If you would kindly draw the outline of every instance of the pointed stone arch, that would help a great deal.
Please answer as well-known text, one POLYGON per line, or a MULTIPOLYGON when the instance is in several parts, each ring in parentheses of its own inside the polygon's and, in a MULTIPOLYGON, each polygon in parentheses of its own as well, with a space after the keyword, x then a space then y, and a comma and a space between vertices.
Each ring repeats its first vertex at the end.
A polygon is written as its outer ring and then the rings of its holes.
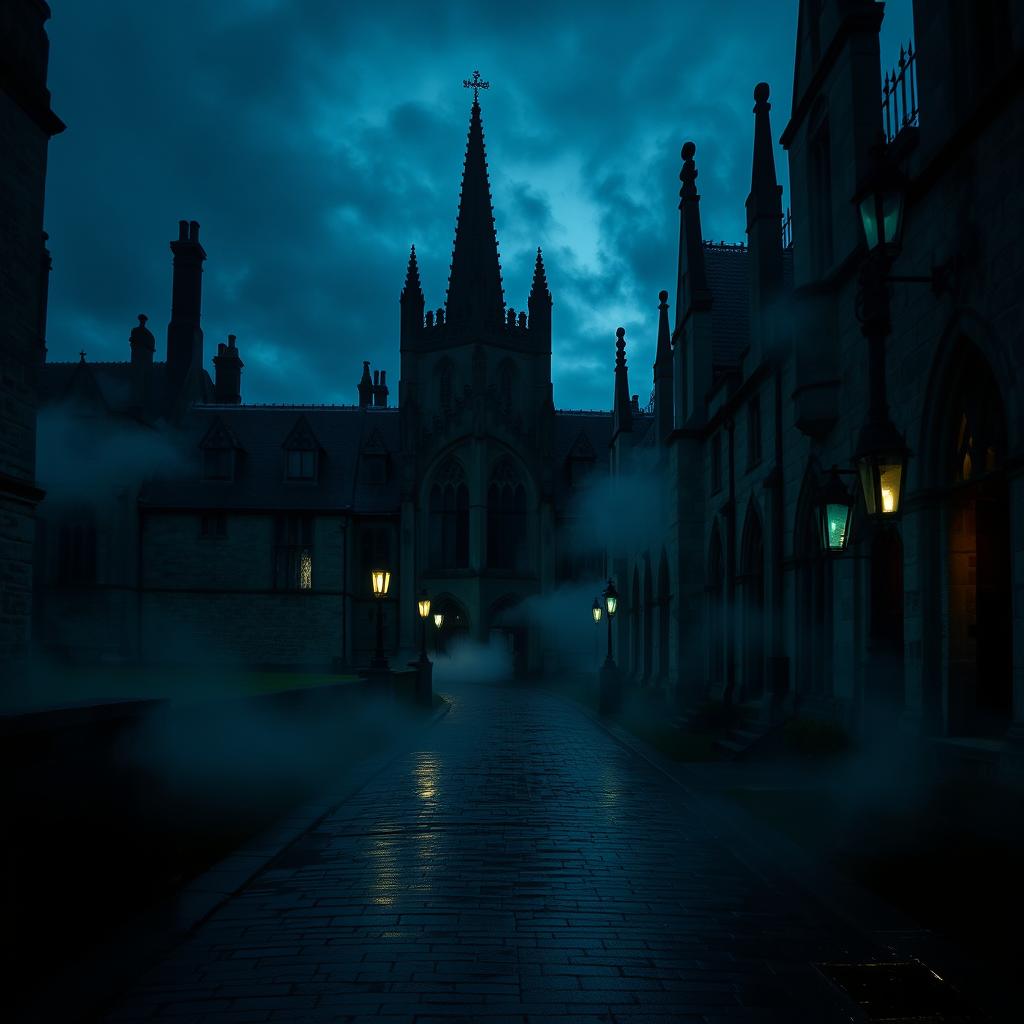
POLYGON ((643 625, 642 629, 643 637, 642 671, 644 682, 650 681, 654 674, 654 666, 653 659, 654 653, 653 634, 654 612, 654 599, 651 560, 649 552, 645 552, 643 558, 643 625))
POLYGON ((758 700, 764 695, 765 620, 765 557, 764 530, 760 512, 752 499, 748 505, 741 536, 739 581, 741 589, 742 621, 743 628, 741 657, 742 673, 742 700, 758 700))
POLYGON ((658 626, 657 634, 658 640, 658 674, 663 682, 668 683, 671 677, 670 654, 671 592, 671 586, 668 559, 666 549, 662 548, 659 560, 657 590, 658 626))
POLYGON ((630 641, 630 659, 629 666, 631 674, 635 676, 639 674, 641 663, 641 644, 640 640, 641 624, 641 591, 639 567, 634 565, 630 594, 629 611, 630 641))
POLYGON ((817 496, 820 482, 810 462, 806 468, 797 501, 793 533, 793 550, 795 573, 795 596, 796 620, 794 677, 795 689, 794 703, 797 708, 807 700, 828 695, 831 689, 831 668, 834 627, 833 596, 833 564, 822 547, 818 523, 817 496))
POLYGON ((525 571, 528 561, 527 487, 520 469, 509 455, 502 455, 493 464, 489 475, 487 491, 487 564, 489 568, 514 572, 525 571))
POLYGON ((428 539, 427 564, 434 570, 466 569, 469 564, 469 491, 465 469, 461 461, 455 455, 447 455, 438 465, 431 475, 428 490, 428 539))
POLYGON ((708 660, 707 665, 708 681, 713 692, 720 691, 725 684, 725 552, 719 525, 717 521, 712 526, 708 550, 706 573, 707 639, 708 660))
POLYGON ((1005 463, 1021 444, 1021 403, 1015 370, 985 321, 968 310, 953 317, 937 348, 929 379, 920 440, 916 483, 927 496, 921 514, 918 559, 925 626, 944 638, 944 651, 924 656, 923 669, 942 680, 944 691, 925 691, 925 712, 949 734, 1002 735, 1012 717, 1014 649, 1012 583, 1012 501, 1005 463))

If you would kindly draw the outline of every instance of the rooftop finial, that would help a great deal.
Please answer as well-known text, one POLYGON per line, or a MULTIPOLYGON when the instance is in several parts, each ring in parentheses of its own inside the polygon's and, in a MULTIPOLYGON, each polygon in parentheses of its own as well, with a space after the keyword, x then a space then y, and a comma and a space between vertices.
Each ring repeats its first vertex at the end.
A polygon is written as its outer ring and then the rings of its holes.
POLYGON ((692 141, 686 141, 682 147, 681 154, 683 161, 683 166, 679 176, 682 183, 680 193, 681 197, 695 196, 697 193, 695 184, 698 173, 694 161, 696 146, 692 141))
POLYGON ((478 104, 478 93, 481 89, 485 90, 490 88, 490 83, 481 79, 479 70, 474 70, 472 79, 466 79, 462 82, 465 88, 472 88, 474 91, 474 105, 478 104))
POLYGON ((616 331, 616 335, 617 339, 616 346, 617 351, 616 356, 616 368, 620 367, 625 368, 625 328, 619 327, 616 331))

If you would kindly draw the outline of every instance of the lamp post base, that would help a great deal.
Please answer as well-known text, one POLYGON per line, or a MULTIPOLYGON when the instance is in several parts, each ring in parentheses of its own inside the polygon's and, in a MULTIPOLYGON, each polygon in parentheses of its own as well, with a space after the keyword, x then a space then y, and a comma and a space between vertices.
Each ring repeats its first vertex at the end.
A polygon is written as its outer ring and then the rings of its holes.
POLYGON ((432 673, 433 663, 422 653, 418 660, 410 663, 410 667, 414 668, 416 672, 415 695, 415 702, 417 706, 425 710, 430 710, 433 706, 432 673))
POLYGON ((606 660, 599 673, 599 712, 602 716, 614 714, 618 711, 621 701, 621 693, 619 672, 614 662, 610 660, 606 660))

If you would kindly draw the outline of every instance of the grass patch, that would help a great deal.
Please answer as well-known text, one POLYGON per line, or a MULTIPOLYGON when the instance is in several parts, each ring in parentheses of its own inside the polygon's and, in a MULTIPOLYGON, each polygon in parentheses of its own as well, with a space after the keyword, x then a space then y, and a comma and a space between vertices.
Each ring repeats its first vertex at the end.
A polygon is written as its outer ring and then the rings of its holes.
POLYGON ((35 672, 25 688, 8 692, 4 710, 29 710, 62 704, 119 700, 168 699, 178 702, 198 702, 207 700, 252 696, 356 681, 358 676, 324 672, 304 672, 285 670, 254 670, 197 668, 184 666, 166 667, 69 667, 52 668, 35 672))

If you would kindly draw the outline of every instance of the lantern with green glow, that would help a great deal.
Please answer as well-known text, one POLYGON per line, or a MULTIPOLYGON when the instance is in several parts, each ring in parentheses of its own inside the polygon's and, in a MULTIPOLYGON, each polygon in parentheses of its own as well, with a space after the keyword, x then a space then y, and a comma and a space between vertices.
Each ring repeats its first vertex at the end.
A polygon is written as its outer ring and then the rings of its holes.
POLYGON ((905 198, 905 179, 888 154, 884 140, 880 139, 872 149, 869 168, 854 198, 859 211, 868 251, 881 251, 893 257, 899 250, 902 235, 905 198))
POLYGON ((828 478, 819 495, 818 502, 819 530, 823 550, 832 553, 839 553, 845 550, 849 542, 851 518, 855 501, 841 481, 837 467, 833 466, 828 478))
POLYGON ((617 611, 618 593, 613 582, 610 578, 603 594, 605 604, 609 617, 614 617, 617 611))
POLYGON ((595 624, 599 624, 603 613, 603 607, 599 598, 595 598, 592 608, 592 617, 595 624))

